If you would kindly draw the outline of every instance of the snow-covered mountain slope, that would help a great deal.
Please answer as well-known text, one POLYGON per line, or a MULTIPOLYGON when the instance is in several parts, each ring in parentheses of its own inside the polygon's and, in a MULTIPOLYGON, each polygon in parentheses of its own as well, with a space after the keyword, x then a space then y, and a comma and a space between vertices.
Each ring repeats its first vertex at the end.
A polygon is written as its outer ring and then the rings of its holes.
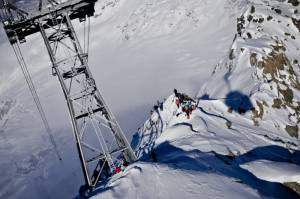
POLYGON ((157 109, 140 129, 134 139, 137 153, 142 161, 136 163, 126 168, 122 176, 114 177, 103 187, 96 191, 94 198, 199 198, 199 196, 206 198, 299 198, 296 194, 280 183, 295 182, 300 183, 300 152, 297 145, 293 144, 293 139, 289 137, 280 137, 272 139, 273 133, 266 127, 253 125, 251 120, 234 113, 227 113, 228 106, 219 101, 200 101, 197 108, 192 114, 190 120, 183 114, 181 107, 177 109, 175 96, 171 95, 164 103, 163 110, 157 109))
MULTIPOLYGON (((209 76, 214 66, 226 53, 235 31, 235 20, 243 4, 230 0, 226 1, 220 0, 212 2, 207 0, 197 1, 167 1, 147 0, 139 1, 133 0, 129 1, 121 0, 107 0, 96 3, 96 18, 91 19, 91 38, 89 59, 91 68, 98 84, 108 102, 120 120, 121 125, 130 131, 135 131, 137 124, 142 123, 148 116, 144 114, 152 105, 153 101, 167 95, 172 88, 176 87, 185 91, 192 95, 198 91, 200 86, 209 76), (128 120, 127 114, 135 116, 128 120), (117 91, 124 91, 126 96, 117 91)), ((59 94, 60 91, 55 78, 50 76, 49 59, 39 34, 28 38, 28 42, 22 45, 27 63, 40 93, 44 106, 48 106, 48 101, 44 102, 43 95, 50 101, 59 101, 62 106, 58 109, 63 111, 64 103, 59 94)), ((8 43, 3 43, 0 48, 1 56, 1 69, 0 90, 3 95, 18 95, 26 89, 21 72, 14 57, 10 56, 13 52, 8 43)), ((79 33, 84 29, 82 25, 76 24, 79 33)), ((27 98, 26 92, 19 98, 27 98)), ((49 117, 53 117, 52 114, 48 112, 49 117)))
MULTIPOLYGON (((99 87, 119 120, 129 139, 138 127, 148 116, 147 112, 156 100, 168 95, 170 91, 175 87, 193 95, 199 90, 199 86, 208 78, 214 67, 225 54, 232 41, 232 36, 235 32, 235 24, 236 18, 248 3, 247 1, 224 0, 186 0, 103 0, 96 3, 96 17, 91 19, 91 38, 89 59, 91 69, 99 87)), ((5 143, 0 151, 0 168, 6 172, 0 180, 1 187, 0 197, 7 198, 69 198, 75 195, 83 181, 69 122, 65 102, 56 79, 50 75, 51 71, 48 56, 39 34, 29 37, 27 43, 22 45, 24 56, 28 65, 51 127, 64 161, 59 162, 52 150, 44 129, 15 58, 12 50, 7 41, 0 44, 1 67, 0 80, 0 100, 7 99, 11 100, 15 103, 0 124, 5 123, 1 128, 1 143, 5 143), (65 190, 59 191, 61 186, 65 190)), ((82 25, 75 23, 77 31, 83 32, 82 25)), ((1 29, 0 41, 5 36, 1 29)))
POLYGON ((165 100, 163 108, 153 112, 149 118, 134 137, 133 144, 141 161, 129 166, 121 176, 114 177, 104 186, 99 189, 92 198, 242 198, 299 198, 300 171, 299 130, 299 51, 299 1, 272 1, 252 0, 237 21, 237 32, 228 54, 216 67, 211 77, 199 92, 197 109, 193 112, 190 120, 175 103, 176 99, 174 95, 165 100))
MULTIPOLYGON (((294 129, 298 128, 299 85, 299 34, 298 30, 299 22, 298 6, 295 0, 279 1, 253 0, 249 1, 227 0, 103 0, 96 4, 96 18, 91 19, 92 29, 90 54, 89 58, 92 71, 100 88, 130 137, 133 131, 147 117, 146 113, 157 99, 167 96, 174 87, 185 91, 192 96, 202 87, 197 97, 200 101, 189 120, 177 107, 173 95, 164 102, 163 110, 154 111, 146 122, 134 136, 133 142, 141 161, 129 166, 121 175, 115 176, 105 185, 95 192, 94 198, 200 198, 297 198, 297 196, 281 183, 300 183, 299 139, 294 129), (214 71, 213 67, 223 58, 214 71)), ((0 151, 1 163, 0 167, 5 173, 0 180, 0 198, 70 198, 76 196, 78 188, 83 182, 64 102, 59 87, 54 78, 50 76, 47 54, 44 48, 31 48, 42 44, 40 36, 35 34, 23 47, 25 56, 32 73, 60 150, 63 155, 63 162, 59 162, 55 157, 20 72, 8 44, 1 44, 0 50, 1 54, 0 105, 1 144, 0 151)), ((82 31, 78 23, 77 30, 82 31)))
POLYGON ((298 138, 300 117, 300 67, 299 63, 300 57, 300 26, 299 28, 300 16, 299 11, 300 7, 298 1, 253 1, 251 6, 238 18, 237 33, 228 57, 221 61, 215 69, 211 78, 202 89, 198 96, 206 95, 212 99, 228 98, 226 104, 230 104, 235 111, 241 106, 241 111, 250 113, 246 114, 248 118, 252 118, 254 124, 258 126, 270 125, 270 130, 274 131, 274 134, 283 133, 292 137, 298 138), (242 96, 249 99, 248 105, 240 105, 242 96))

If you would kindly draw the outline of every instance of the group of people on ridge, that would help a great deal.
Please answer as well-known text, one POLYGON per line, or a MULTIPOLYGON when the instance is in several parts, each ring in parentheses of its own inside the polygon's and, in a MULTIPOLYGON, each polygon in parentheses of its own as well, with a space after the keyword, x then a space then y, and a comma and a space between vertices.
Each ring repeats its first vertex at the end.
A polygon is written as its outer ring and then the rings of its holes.
MULTIPOLYGON (((175 102, 178 108, 182 107, 182 112, 185 113, 186 113, 187 119, 190 119, 190 116, 194 110, 195 110, 197 106, 195 100, 193 99, 187 95, 183 93, 179 93, 176 88, 175 90, 174 88, 175 99, 176 97, 175 102)), ((178 116, 182 113, 178 113, 177 116, 178 116)))

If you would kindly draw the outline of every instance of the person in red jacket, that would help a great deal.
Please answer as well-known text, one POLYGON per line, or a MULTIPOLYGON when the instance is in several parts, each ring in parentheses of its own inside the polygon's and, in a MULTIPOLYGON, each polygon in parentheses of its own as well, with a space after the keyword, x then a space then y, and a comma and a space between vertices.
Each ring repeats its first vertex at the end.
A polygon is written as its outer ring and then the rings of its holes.
POLYGON ((117 174, 121 172, 122 170, 120 166, 118 166, 117 168, 116 166, 114 173, 117 174))
POLYGON ((174 92, 176 100, 175 102, 178 108, 180 107, 183 101, 183 95, 176 90, 178 89, 174 89, 174 92))
POLYGON ((180 101, 177 97, 175 102, 178 108, 179 108, 180 104, 180 101))

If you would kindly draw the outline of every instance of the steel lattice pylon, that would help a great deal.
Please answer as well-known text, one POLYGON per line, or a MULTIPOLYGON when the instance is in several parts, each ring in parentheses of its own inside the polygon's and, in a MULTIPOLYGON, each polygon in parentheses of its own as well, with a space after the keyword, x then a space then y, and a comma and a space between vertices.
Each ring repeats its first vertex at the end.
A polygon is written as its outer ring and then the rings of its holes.
POLYGON ((48 10, 40 13, 29 18, 24 16, 19 22, 11 19, 4 21, 4 27, 12 46, 21 41, 25 42, 25 37, 40 31, 52 63, 52 71, 53 75, 57 76, 65 97, 67 104, 75 138, 86 186, 90 188, 114 174, 116 166, 121 162, 128 164, 136 161, 136 156, 126 138, 115 118, 101 95, 96 85, 88 66, 88 54, 83 51, 73 26, 71 20, 78 18, 82 21, 93 15, 95 0, 87 1, 74 0, 63 4, 59 4, 48 10))

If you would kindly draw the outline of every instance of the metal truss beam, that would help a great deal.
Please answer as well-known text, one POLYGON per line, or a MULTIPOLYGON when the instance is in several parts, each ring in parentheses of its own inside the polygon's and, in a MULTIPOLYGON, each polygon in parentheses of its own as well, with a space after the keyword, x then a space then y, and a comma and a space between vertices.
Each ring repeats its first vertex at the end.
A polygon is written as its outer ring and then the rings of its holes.
POLYGON ((71 20, 77 18, 84 19, 93 15, 94 11, 94 5, 97 0, 73 0, 66 3, 56 5, 48 11, 42 11, 38 14, 20 21, 10 20, 3 24, 11 44, 13 44, 19 40, 25 40, 26 36, 39 32, 41 34, 52 64, 53 75, 57 76, 59 82, 66 100, 81 165, 85 181, 85 185, 90 188, 94 187, 100 182, 114 174, 116 166, 121 163, 128 164, 137 160, 136 156, 115 118, 98 89, 88 65, 88 54, 83 51, 73 26, 71 20))
MULTIPOLYGON (((18 40, 25 43, 25 37, 40 32, 39 24, 42 23, 44 29, 48 29, 50 27, 57 26, 56 22, 61 24, 61 20, 66 20, 59 17, 63 14, 67 12, 71 20, 75 19, 84 20, 86 16, 93 16, 94 12, 95 12, 94 7, 96 0, 70 0, 64 3, 55 5, 46 10, 42 10, 36 13, 29 17, 24 16, 18 19, 12 15, 5 17, 5 21, 3 23, 8 37, 11 43, 14 43, 18 40)), ((7 10, 7 6, 2 7, 7 10)))

